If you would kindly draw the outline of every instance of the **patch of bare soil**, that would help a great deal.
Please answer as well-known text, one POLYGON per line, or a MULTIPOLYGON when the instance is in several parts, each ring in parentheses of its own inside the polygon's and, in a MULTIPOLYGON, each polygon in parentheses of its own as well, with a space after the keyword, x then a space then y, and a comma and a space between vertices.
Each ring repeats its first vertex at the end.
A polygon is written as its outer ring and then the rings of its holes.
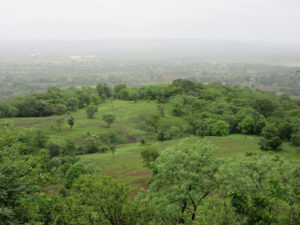
POLYGON ((17 124, 15 127, 30 127, 37 124, 45 123, 49 122, 54 121, 57 119, 55 118, 49 118, 47 119, 38 120, 31 122, 25 122, 17 124))
POLYGON ((129 143, 133 143, 136 142, 136 137, 135 137, 131 135, 126 135, 126 137, 129 143))
POLYGON ((135 189, 134 188, 131 192, 131 196, 133 197, 137 195, 141 188, 146 189, 150 188, 149 187, 148 182, 147 184, 148 179, 146 178, 141 178, 143 179, 139 179, 131 183, 136 185, 140 186, 139 187, 135 189))
POLYGON ((150 171, 139 171, 134 173, 130 173, 127 175, 132 176, 139 176, 150 175, 153 173, 150 171))

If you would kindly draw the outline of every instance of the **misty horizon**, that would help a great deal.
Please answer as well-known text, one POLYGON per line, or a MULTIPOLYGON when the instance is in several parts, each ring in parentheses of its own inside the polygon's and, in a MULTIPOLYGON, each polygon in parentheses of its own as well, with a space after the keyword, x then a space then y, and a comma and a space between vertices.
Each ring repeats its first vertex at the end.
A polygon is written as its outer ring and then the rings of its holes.
POLYGON ((0 42, 11 40, 21 41, 26 40, 54 40, 69 41, 115 39, 193 39, 255 43, 272 45, 300 46, 300 31, 299 27, 300 15, 300 2, 296 0, 281 1, 277 0, 265 0, 261 1, 255 0, 230 0, 226 1, 216 0, 208 2, 189 0, 185 1, 175 0, 171 2, 154 0, 148 1, 129 0, 125 1, 116 0, 106 1, 60 0, 44 1, 30 0, 24 1, 12 0, 1 3, 0 14, 0 27, 1 31, 0 42))

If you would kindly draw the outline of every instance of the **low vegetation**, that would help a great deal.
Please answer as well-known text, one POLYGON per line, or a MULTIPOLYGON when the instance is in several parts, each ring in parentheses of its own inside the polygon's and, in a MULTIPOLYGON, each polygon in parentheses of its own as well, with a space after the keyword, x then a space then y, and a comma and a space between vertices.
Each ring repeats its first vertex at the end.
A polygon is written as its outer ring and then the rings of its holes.
POLYGON ((300 102, 285 95, 280 96, 248 88, 230 87, 216 83, 207 85, 180 79, 170 84, 139 87, 128 87, 122 83, 113 87, 99 83, 96 88, 67 89, 51 88, 47 92, 14 98, 0 103, 0 184, 0 221, 4 224, 109 224, 131 225, 136 224, 270 224, 299 224, 300 212, 300 150, 299 145, 300 119, 300 102))

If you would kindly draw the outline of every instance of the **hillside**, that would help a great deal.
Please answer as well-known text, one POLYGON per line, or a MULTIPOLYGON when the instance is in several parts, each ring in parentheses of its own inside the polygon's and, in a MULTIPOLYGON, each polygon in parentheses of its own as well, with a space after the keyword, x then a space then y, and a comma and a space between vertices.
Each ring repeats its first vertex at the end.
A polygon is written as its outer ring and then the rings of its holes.
POLYGON ((114 219, 119 222, 108 222, 103 224, 196 224, 239 224, 244 221, 251 220, 253 213, 261 221, 276 219, 276 225, 289 224, 285 221, 295 220, 297 225, 299 204, 300 120, 300 102, 285 95, 281 96, 248 88, 230 87, 217 83, 206 85, 179 78, 170 84, 138 87, 128 87, 122 83, 112 87, 100 83, 95 87, 72 88, 61 89, 53 87, 42 93, 13 98, 0 103, 0 190, 5 194, 3 198, 4 206, 0 219, 12 221, 16 215, 24 221, 41 224, 100 224, 102 220, 109 221, 114 219), (111 210, 116 210, 106 217, 102 214, 111 210), (247 211, 236 211, 240 207, 247 211), (251 211, 253 207, 258 210, 251 211))
MULTIPOLYGON (((147 186, 148 179, 151 177, 152 172, 143 165, 142 159, 140 154, 142 149, 149 147, 153 147, 162 151, 167 148, 174 146, 181 141, 183 137, 177 140, 157 142, 156 137, 151 128, 147 126, 146 120, 152 113, 158 113, 157 104, 155 101, 136 101, 115 100, 100 105, 99 110, 93 119, 87 118, 86 109, 81 109, 70 114, 75 120, 75 124, 72 129, 65 123, 60 131, 57 130, 55 121, 60 118, 64 117, 66 122, 70 115, 43 117, 15 118, 11 118, 1 119, 11 123, 18 128, 31 128, 34 130, 43 130, 49 137, 49 142, 53 142, 62 144, 66 138, 70 138, 78 145, 82 144, 88 133, 95 134, 100 136, 108 132, 118 133, 123 137, 122 142, 117 145, 115 156, 113 160, 111 152, 88 154, 80 156, 80 162, 85 165, 97 168, 105 174, 121 180, 130 185, 135 190, 142 186, 147 186), (117 119, 113 125, 108 129, 101 118, 103 113, 114 113, 117 119), (140 145, 141 138, 146 138, 146 145, 140 145)), ((258 135, 251 135, 234 134, 224 137, 205 137, 220 148, 216 155, 218 157, 235 157, 240 154, 250 153, 267 154, 271 154, 268 152, 262 152, 258 144, 260 139, 258 135)), ((275 154, 293 163, 300 163, 300 147, 296 147, 287 142, 283 146, 283 150, 275 154)), ((165 117, 171 118, 175 118, 171 111, 171 104, 165 104, 166 109, 166 113, 165 117)), ((189 141, 194 142, 202 139, 201 137, 192 137, 189 141)), ((180 120, 184 123, 184 119, 180 120)), ((190 135, 185 136, 190 138, 190 135)))

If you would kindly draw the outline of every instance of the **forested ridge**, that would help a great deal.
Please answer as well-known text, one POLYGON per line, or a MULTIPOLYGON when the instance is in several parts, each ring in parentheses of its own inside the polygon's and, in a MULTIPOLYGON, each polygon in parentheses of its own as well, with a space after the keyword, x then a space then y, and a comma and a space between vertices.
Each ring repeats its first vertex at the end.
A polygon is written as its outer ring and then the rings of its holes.
MULTIPOLYGON (((95 87, 48 88, 45 92, 16 97, 0 102, 0 224, 111 224, 116 225, 153 224, 245 224, 250 225, 259 224, 300 225, 300 164, 283 157, 291 148, 295 150, 295 155, 300 157, 300 100, 291 99, 288 95, 279 95, 245 87, 229 86, 218 83, 203 84, 185 79, 178 79, 169 84, 150 85, 139 87, 129 87, 124 84, 108 85, 100 83, 95 87), (133 162, 141 162, 149 175, 137 192, 132 193, 132 187, 127 183, 109 174, 93 164, 98 155, 112 155, 108 164, 118 164, 125 153, 131 154, 137 152, 133 162), (234 156, 225 155, 220 147, 210 141, 210 137, 226 137, 231 135, 242 135, 241 143, 256 139, 260 150, 235 152, 234 156), (17 123, 27 118, 40 117, 44 124, 39 130, 34 126, 38 118, 33 119, 30 126, 23 126, 17 123), (92 128, 86 134, 80 134, 80 130, 99 122, 98 118, 102 121, 99 125, 101 133, 92 128), (129 106, 142 112, 128 117, 124 112, 129 111, 129 106), (90 154, 93 160, 89 165, 84 161, 90 154), (61 139, 57 140, 50 135, 60 135, 61 139), (131 142, 135 147, 131 149, 131 142)), ((125 170, 123 163, 116 168, 125 170)))

